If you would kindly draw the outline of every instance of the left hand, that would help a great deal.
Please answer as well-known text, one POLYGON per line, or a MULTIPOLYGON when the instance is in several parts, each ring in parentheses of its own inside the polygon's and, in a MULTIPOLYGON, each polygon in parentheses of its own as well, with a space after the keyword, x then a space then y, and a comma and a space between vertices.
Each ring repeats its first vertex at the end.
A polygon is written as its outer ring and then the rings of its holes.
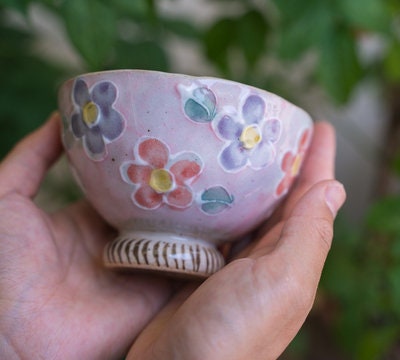
POLYGON ((19 143, 0 165, 0 358, 9 360, 18 359, 30 360, 41 359, 120 359, 143 328, 165 303, 172 291, 170 281, 162 278, 139 275, 123 275, 112 272, 104 268, 101 262, 103 247, 114 235, 114 230, 105 224, 86 201, 76 203, 54 214, 48 214, 39 209, 32 200, 36 193, 45 174, 50 166, 61 154, 59 115, 53 115, 45 125, 19 143))

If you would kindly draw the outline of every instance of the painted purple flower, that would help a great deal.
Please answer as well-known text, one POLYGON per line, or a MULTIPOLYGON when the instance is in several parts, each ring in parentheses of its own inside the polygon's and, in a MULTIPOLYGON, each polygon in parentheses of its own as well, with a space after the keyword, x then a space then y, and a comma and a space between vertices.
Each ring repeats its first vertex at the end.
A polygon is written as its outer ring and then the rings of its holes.
POLYGON ((90 92, 87 85, 82 79, 77 79, 74 85, 73 92, 73 100, 78 109, 78 111, 72 115, 71 122, 72 133, 78 138, 82 138, 85 150, 89 157, 95 160, 101 160, 107 155, 106 145, 120 136, 124 128, 124 121, 121 114, 112 107, 117 97, 117 89, 114 84, 108 81, 104 81, 97 83, 90 92))
POLYGON ((279 139, 281 128, 279 119, 265 119, 265 103, 263 99, 256 95, 249 95, 243 105, 241 115, 236 118, 226 115, 221 118, 216 124, 216 131, 223 139, 228 140, 226 146, 219 155, 219 160, 223 168, 228 171, 236 172, 248 165, 254 169, 260 169, 266 167, 273 161, 275 154, 275 150, 273 144, 279 139))

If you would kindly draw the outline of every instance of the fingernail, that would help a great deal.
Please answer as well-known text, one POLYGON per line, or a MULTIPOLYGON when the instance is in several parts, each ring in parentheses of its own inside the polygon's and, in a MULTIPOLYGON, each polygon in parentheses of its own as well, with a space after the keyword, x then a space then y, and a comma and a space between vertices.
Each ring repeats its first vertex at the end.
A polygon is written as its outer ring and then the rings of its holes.
POLYGON ((325 198, 327 206, 328 206, 332 213, 335 218, 336 216, 338 211, 344 203, 346 195, 345 192, 344 188, 342 184, 338 182, 335 182, 335 183, 328 185, 326 189, 325 190, 325 198))

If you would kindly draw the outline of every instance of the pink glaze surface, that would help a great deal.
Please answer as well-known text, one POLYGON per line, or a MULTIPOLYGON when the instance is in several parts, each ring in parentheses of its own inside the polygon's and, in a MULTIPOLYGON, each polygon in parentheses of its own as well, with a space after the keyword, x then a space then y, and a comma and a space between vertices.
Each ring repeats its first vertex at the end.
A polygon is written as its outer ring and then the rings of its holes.
POLYGON ((148 71, 122 70, 82 75, 65 83, 60 89, 59 104, 63 119, 63 141, 73 171, 86 196, 100 214, 122 233, 132 231, 154 231, 187 235, 216 244, 222 241, 233 240, 246 233, 268 217, 286 194, 298 173, 312 136, 312 120, 306 112, 272 93, 234 82, 213 78, 202 78, 148 71))

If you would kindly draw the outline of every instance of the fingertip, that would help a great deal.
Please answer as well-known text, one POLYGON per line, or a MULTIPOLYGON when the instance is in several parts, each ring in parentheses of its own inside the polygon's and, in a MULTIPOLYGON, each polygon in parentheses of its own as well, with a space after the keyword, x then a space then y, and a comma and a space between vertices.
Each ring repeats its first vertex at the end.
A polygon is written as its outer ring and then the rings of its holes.
POLYGON ((336 217, 337 213, 344 203, 346 198, 346 193, 343 184, 337 181, 332 181, 326 186, 325 191, 325 199, 326 203, 332 214, 334 218, 336 217))

